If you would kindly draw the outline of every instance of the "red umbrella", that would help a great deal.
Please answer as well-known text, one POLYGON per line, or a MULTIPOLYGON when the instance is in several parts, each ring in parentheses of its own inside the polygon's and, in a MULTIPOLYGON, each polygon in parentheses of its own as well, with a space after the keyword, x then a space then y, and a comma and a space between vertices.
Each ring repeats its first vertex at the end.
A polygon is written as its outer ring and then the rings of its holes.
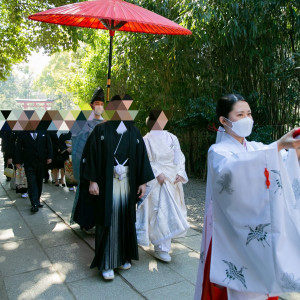
POLYGON ((107 98, 109 101, 109 95, 111 79, 111 69, 112 51, 113 37, 116 30, 134 32, 156 34, 181 35, 189 35, 193 33, 190 30, 186 29, 170 20, 143 8, 133 4, 120 0, 97 0, 93 1, 88 1, 77 3, 67 5, 34 14, 28 17, 29 19, 61 25, 73 26, 109 30, 110 34, 110 47, 107 86, 107 98))

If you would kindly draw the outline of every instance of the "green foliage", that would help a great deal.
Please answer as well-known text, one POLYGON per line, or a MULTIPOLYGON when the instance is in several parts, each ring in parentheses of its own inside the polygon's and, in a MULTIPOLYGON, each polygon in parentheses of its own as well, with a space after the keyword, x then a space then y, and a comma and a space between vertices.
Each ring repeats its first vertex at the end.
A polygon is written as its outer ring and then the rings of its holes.
MULTIPOLYGON (((295 68, 300 66, 300 2, 296 0, 224 0, 184 0, 180 1, 170 0, 133 0, 132 2, 166 17, 192 30, 193 36, 164 36, 115 32, 114 45, 111 94, 130 93, 140 109, 136 122, 145 133, 144 121, 151 108, 159 106, 172 112, 172 120, 168 126, 169 130, 178 135, 187 158, 187 163, 190 173, 201 175, 205 173, 206 153, 209 146, 215 140, 215 135, 206 128, 216 122, 214 108, 217 99, 225 93, 238 92, 248 100, 253 111, 255 126, 252 137, 257 140, 269 142, 277 138, 290 128, 299 124, 300 101, 299 95, 300 71, 295 68)), ((88 102, 94 90, 98 85, 105 86, 107 73, 109 40, 108 32, 76 29, 74 40, 84 40, 86 44, 84 51, 76 61, 73 76, 68 77, 68 88, 73 94, 77 102, 88 102)))
POLYGON ((19 107, 15 100, 18 94, 18 86, 16 80, 16 78, 12 75, 11 74, 6 81, 0 81, 0 109, 11 109, 19 107))
POLYGON ((71 86, 76 74, 80 73, 78 66, 81 62, 82 54, 85 49, 79 49, 76 53, 70 52, 62 52, 52 55, 51 59, 49 63, 44 69, 39 77, 35 80, 33 84, 33 88, 37 90, 42 90, 46 94, 49 99, 55 100, 55 104, 52 109, 69 109, 75 105, 72 104, 76 103, 76 99, 74 99, 73 94, 70 90, 71 90, 71 86))
POLYGON ((0 80, 4 80, 9 74, 14 64, 24 61, 28 57, 32 50, 39 48, 43 48, 45 52, 52 53, 58 50, 75 49, 78 47, 78 42, 82 37, 81 30, 73 27, 65 27, 33 21, 28 19, 29 15, 58 6, 78 2, 77 0, 25 0, 1 0, 0 5, 1 10, 0 27, 0 80))
POLYGON ((258 125, 258 127, 255 123, 254 126, 253 131, 251 135, 248 139, 250 140, 259 141, 263 143, 268 144, 272 143, 274 141, 272 137, 273 137, 275 133, 274 131, 278 129, 278 126, 262 125, 258 125))
MULTIPOLYGON (((9 109, 7 110, 18 108, 22 108, 21 104, 17 103, 16 100, 18 98, 24 99, 41 97, 40 93, 32 89, 33 80, 34 76, 33 72, 31 71, 28 64, 19 64, 5 81, 0 81, 0 109, 9 109)), ((44 94, 42 97, 44 98, 44 94)))

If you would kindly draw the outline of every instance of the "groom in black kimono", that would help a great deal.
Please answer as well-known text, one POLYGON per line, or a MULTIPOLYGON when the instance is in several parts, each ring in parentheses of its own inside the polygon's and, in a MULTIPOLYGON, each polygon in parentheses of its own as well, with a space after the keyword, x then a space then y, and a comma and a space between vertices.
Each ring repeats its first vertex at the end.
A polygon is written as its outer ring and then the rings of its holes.
POLYGON ((83 177, 90 182, 89 191, 94 198, 96 214, 95 218, 96 226, 96 239, 95 256, 90 268, 97 267, 101 271, 105 280, 114 279, 114 268, 129 269, 131 266, 131 259, 138 260, 138 250, 135 225, 136 217, 136 202, 144 195, 146 188, 146 183, 154 178, 143 139, 138 129, 133 125, 133 112, 128 110, 133 101, 128 94, 122 99, 118 96, 114 96, 107 106, 105 112, 111 116, 111 120, 97 125, 89 137, 86 147, 86 160, 84 164, 83 177))

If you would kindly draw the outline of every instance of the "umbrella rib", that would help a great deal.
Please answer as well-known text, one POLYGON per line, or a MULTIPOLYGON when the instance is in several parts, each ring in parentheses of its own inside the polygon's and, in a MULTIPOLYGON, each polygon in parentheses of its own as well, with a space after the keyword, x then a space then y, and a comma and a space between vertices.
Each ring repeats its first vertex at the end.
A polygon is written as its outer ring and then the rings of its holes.
MULTIPOLYGON (((141 11, 135 11, 136 14, 140 16, 141 19, 145 20, 145 24, 144 22, 141 22, 141 25, 143 25, 138 27, 141 28, 141 32, 143 32, 143 27, 146 28, 151 28, 146 30, 154 34, 156 33, 161 34, 176 34, 174 31, 174 30, 171 25, 155 24, 152 22, 147 22, 144 16, 144 10, 141 11)), ((163 17, 166 21, 171 22, 175 24, 181 28, 183 32, 187 30, 179 25, 168 19, 164 17, 163 17)), ((162 17, 153 12, 150 12, 157 16, 162 17)), ((136 24, 140 25, 139 23, 135 22, 133 23, 136 24)), ((179 29, 178 32, 179 33, 180 33, 179 29)), ((134 22, 129 22, 132 23, 134 22)))
MULTIPOLYGON (((100 11, 104 17, 106 15, 108 11, 108 7, 107 6, 105 7, 98 8, 100 9, 97 11, 98 16, 99 14, 100 16, 100 11)), ((101 19, 99 16, 98 19, 101 19)))
POLYGON ((99 22, 101 24, 97 18, 93 18, 93 20, 90 25, 91 28, 103 29, 99 27, 99 22))
MULTIPOLYGON (((138 7, 140 8, 140 12, 139 10, 135 10, 135 15, 138 15, 140 19, 144 20, 142 21, 141 21, 139 25, 141 25, 140 24, 144 26, 144 24, 147 25, 149 25, 149 21, 145 17, 144 13, 144 9, 142 7, 138 7)), ((123 5, 120 4, 118 7, 121 11, 122 10, 124 16, 126 15, 130 15, 132 19, 133 20, 134 20, 134 15, 133 17, 132 11, 123 5), (126 10, 126 14, 125 12, 126 10)), ((129 23, 139 24, 137 23, 139 22, 128 20, 128 24, 129 23)), ((142 26, 140 26, 139 27, 142 31, 142 26)), ((154 14, 158 16, 158 15, 152 12, 150 13, 154 14)), ((150 24, 152 23, 150 20, 150 24)), ((125 3, 127 3, 126 1, 125 3)), ((136 27, 135 25, 134 27, 136 27)), ((138 31, 140 31, 139 29, 138 31)))
POLYGON ((85 27, 85 28, 89 27, 90 23, 90 20, 93 18, 83 18, 78 24, 77 26, 81 27, 85 27))
MULTIPOLYGON (((129 27, 132 32, 143 32, 143 29, 148 27, 149 24, 142 22, 141 23, 135 22, 130 22, 130 20, 127 24, 129 25, 129 27)), ((122 11, 124 16, 130 14, 132 19, 133 19, 133 15, 131 11, 122 5, 119 5, 119 7, 122 11)), ((144 15, 139 12, 140 11, 135 11, 135 14, 139 15, 140 18, 146 21, 147 21, 144 16, 144 15)), ((147 30, 148 32, 150 31, 148 30, 147 30)))
POLYGON ((60 23, 64 24, 64 20, 67 20, 68 19, 67 15, 66 17, 64 17, 60 15, 53 15, 49 18, 53 19, 55 23, 60 23))
POLYGON ((148 28, 149 26, 149 31, 154 32, 158 34, 164 34, 164 33, 160 27, 158 26, 156 26, 151 24, 147 24, 148 28))
MULTIPOLYGON (((135 13, 135 14, 139 15, 139 16, 142 20, 147 21, 147 20, 140 12, 136 10, 135 13)), ((132 17, 133 19, 133 15, 130 10, 126 9, 130 14, 132 17)), ((129 21, 129 23, 135 24, 139 24, 135 21, 136 22, 129 21)), ((143 22, 139 22, 144 25, 145 24, 147 24, 143 22)), ((134 27, 136 27, 135 25, 134 27)), ((141 29, 141 26, 140 27, 141 29)))
POLYGON ((81 16, 77 17, 74 17, 71 24, 69 25, 73 26, 84 27, 82 26, 81 25, 81 24, 85 18, 81 16))
POLYGON ((70 16, 66 15, 68 16, 58 15, 51 15, 50 19, 51 18, 52 19, 57 23, 59 23, 65 25, 69 25, 70 23, 70 16))
MULTIPOLYGON (((119 5, 119 7, 122 12, 125 17, 126 15, 125 10, 123 6, 124 5, 119 5)), ((128 20, 126 24, 129 23, 128 20)), ((125 24, 124 23, 124 25, 125 25, 125 24)))
MULTIPOLYGON (((139 15, 140 18, 144 20, 144 22, 142 21, 141 23, 143 24, 155 26, 159 26, 168 29, 166 28, 173 26, 171 25, 165 25, 161 23, 159 25, 158 23, 156 24, 151 21, 149 23, 148 18, 145 17, 145 15, 146 11, 148 15, 148 11, 145 9, 141 7, 138 8, 142 8, 138 11, 137 9, 135 12, 136 15, 139 15)), ((171 22, 175 24, 173 25, 179 26, 181 26, 172 21, 151 11, 149 12, 157 17, 163 18, 166 22, 171 22)), ((131 11, 130 12, 131 14, 131 11)))
MULTIPOLYGON (((137 10, 134 11, 136 15, 140 15, 138 16, 145 21, 147 21, 147 23, 150 23, 147 20, 148 18, 149 17, 145 17, 144 13, 146 13, 146 11, 148 15, 149 13, 147 12, 150 12, 150 14, 153 14, 157 16, 165 18, 162 16, 160 16, 155 13, 151 11, 147 11, 147 10, 139 6, 137 6, 141 9, 137 10)), ((128 10, 130 13, 132 15, 131 11, 129 10, 128 10)), ((144 23, 144 24, 146 23, 142 22, 140 23, 144 23)), ((152 22, 150 21, 151 24, 152 22)), ((133 5, 132 3, 131 5, 133 5)))
POLYGON ((131 22, 129 22, 128 25, 130 29, 131 32, 139 32, 139 31, 135 23, 131 22))
POLYGON ((84 17, 81 16, 71 16, 73 17, 69 17, 68 24, 71 26, 79 26, 80 28, 80 25, 79 25, 82 19, 80 19, 84 17))

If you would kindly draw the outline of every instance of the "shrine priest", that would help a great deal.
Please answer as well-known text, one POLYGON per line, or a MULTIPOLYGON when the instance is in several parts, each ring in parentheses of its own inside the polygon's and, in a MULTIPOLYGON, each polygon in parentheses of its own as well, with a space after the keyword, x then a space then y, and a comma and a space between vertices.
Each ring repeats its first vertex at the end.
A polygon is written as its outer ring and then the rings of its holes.
POLYGON ((95 215, 94 202, 90 201, 89 186, 89 182, 85 180, 81 180, 83 168, 82 166, 85 161, 85 151, 84 151, 87 140, 89 136, 95 127, 97 125, 104 121, 102 115, 104 111, 104 92, 101 87, 97 87, 95 90, 90 102, 90 105, 93 111, 94 118, 92 120, 88 120, 78 135, 72 137, 72 141, 73 145, 72 150, 72 154, 73 174, 78 183, 75 196, 70 223, 72 224, 76 223, 79 224, 81 229, 87 234, 95 234, 95 215))

